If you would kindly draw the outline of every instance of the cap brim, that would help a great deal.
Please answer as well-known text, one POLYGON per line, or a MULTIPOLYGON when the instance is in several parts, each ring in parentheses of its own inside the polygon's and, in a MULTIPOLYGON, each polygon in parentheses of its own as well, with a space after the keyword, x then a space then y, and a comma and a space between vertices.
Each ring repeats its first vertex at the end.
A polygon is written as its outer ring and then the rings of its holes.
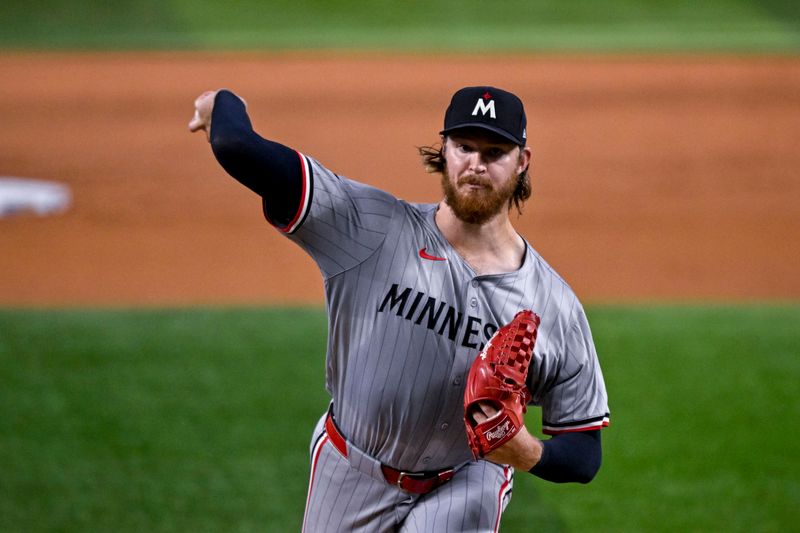
POLYGON ((480 122, 474 122, 470 123, 465 123, 445 129, 439 132, 442 135, 446 135, 455 131, 468 128, 478 128, 490 131, 520 146, 524 146, 526 144, 524 139, 518 139, 511 134, 499 128, 480 122))

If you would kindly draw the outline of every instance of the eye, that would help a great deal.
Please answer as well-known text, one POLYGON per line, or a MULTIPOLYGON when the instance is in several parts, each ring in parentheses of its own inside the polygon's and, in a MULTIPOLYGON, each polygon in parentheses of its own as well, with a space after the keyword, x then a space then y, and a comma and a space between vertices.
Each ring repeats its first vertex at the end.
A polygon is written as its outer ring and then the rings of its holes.
POLYGON ((468 153, 473 151, 472 147, 469 146, 465 144, 459 144, 458 147, 458 149, 462 152, 468 153))
POLYGON ((505 154, 505 150, 499 147, 492 147, 487 150, 486 153, 487 158, 491 160, 496 160, 500 158, 505 154))

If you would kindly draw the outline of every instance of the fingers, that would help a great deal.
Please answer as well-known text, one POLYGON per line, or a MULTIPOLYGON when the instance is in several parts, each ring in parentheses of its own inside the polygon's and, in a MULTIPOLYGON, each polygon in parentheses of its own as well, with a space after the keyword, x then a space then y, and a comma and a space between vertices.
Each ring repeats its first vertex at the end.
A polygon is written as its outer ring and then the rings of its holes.
POLYGON ((195 132, 201 130, 205 131, 207 139, 209 138, 210 129, 211 115, 217 91, 206 91, 194 100, 195 111, 193 116, 188 125, 190 132, 195 132))
POLYGON ((484 401, 479 401, 473 408, 471 415, 474 421, 479 424, 485 422, 498 414, 499 412, 491 403, 484 401))
POLYGON ((196 109, 201 109, 205 110, 207 108, 213 107, 213 102, 216 95, 217 91, 206 91, 196 98, 195 105, 196 109))
POLYGON ((209 126, 206 121, 199 114, 197 110, 192 118, 189 123, 188 126, 189 131, 193 133, 202 130, 205 132, 206 138, 210 143, 210 130, 209 126))
POLYGON ((190 121, 188 125, 190 131, 195 132, 205 127, 205 125, 199 114, 199 113, 196 109, 194 115, 190 121))

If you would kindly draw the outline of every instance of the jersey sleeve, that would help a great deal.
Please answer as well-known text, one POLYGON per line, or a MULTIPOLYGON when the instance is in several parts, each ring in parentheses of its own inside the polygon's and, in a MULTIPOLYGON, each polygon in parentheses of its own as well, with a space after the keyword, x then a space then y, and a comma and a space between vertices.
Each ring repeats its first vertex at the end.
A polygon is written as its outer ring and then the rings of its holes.
POLYGON ((575 318, 565 336, 564 349, 559 362, 556 373, 542 396, 542 432, 551 435, 579 431, 595 430, 608 426, 610 416, 606 389, 589 325, 583 308, 578 304, 575 318))
POLYGON ((312 158, 299 153, 302 173, 302 190, 298 210, 288 224, 272 224, 307 252, 315 261, 326 279, 356 266, 373 254, 384 242, 393 217, 399 208, 399 200, 384 191, 335 174, 312 158))

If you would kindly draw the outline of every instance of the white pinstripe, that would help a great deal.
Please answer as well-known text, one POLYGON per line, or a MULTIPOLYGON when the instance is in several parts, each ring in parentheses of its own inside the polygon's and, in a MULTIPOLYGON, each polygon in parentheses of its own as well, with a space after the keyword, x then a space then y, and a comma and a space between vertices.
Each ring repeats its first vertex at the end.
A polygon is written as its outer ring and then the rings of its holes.
POLYGON ((306 525, 313 486, 314 486, 314 478, 316 471, 320 454, 323 447, 329 440, 328 434, 323 431, 322 435, 318 439, 312 453, 312 459, 306 503, 303 522, 302 531, 306 532, 306 525))

